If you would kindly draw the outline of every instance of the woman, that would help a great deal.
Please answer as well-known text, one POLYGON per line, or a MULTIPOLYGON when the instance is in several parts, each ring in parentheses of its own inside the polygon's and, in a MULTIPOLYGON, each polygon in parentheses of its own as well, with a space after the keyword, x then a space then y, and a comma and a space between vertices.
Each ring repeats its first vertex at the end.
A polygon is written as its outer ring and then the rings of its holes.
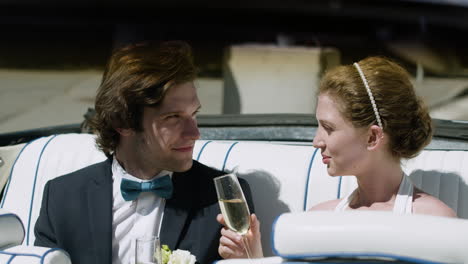
POLYGON ((414 187, 409 178, 405 176, 400 164, 401 160, 415 157, 432 139, 432 125, 428 110, 416 95, 408 74, 402 67, 387 59, 379 57, 370 57, 352 65, 338 67, 326 74, 320 84, 316 115, 319 125, 313 144, 317 148, 321 149, 323 161, 327 166, 327 170, 330 176, 347 175, 356 175, 358 185, 357 189, 345 198, 326 202, 314 206, 311 210, 382 210, 408 214, 412 213, 456 217, 454 211, 439 200, 414 187))
MULTIPOLYGON (((316 115, 319 125, 313 143, 314 147, 321 149, 322 157, 330 176, 351 175, 356 176, 358 185, 357 189, 345 198, 325 202, 314 206, 309 210, 371 210, 392 211, 399 214, 422 214, 451 217, 456 217, 455 212, 438 199, 414 187, 409 178, 404 173, 400 164, 401 160, 415 157, 432 139, 432 125, 428 110, 416 95, 408 73, 401 67, 388 59, 380 57, 370 57, 350 65, 336 67, 324 75, 319 88, 316 115)), ((223 228, 219 251, 222 257, 246 257, 239 237, 233 232, 223 228)), ((253 249, 252 255, 257 258, 262 256, 260 243, 259 222, 252 216, 253 226, 247 237, 253 249)), ((219 221, 223 224, 222 217, 218 216, 219 221)))

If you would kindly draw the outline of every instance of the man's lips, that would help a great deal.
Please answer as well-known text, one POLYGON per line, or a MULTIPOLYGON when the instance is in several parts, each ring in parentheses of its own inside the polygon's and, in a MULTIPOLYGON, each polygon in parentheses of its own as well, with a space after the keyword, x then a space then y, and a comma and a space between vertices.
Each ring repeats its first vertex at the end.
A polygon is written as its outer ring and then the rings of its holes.
POLYGON ((325 164, 331 163, 330 162, 331 157, 326 155, 322 155, 322 162, 325 164))
POLYGON ((184 147, 172 148, 176 151, 181 152, 189 152, 193 150, 193 146, 182 146, 184 147))

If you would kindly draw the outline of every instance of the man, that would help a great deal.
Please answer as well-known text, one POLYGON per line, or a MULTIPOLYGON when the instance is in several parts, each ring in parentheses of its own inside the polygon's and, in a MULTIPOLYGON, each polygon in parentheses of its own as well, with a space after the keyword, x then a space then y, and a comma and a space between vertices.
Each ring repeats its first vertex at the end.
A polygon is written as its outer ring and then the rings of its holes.
MULTIPOLYGON (((193 81, 197 75, 189 46, 185 42, 171 41, 159 43, 146 43, 127 46, 114 53, 106 69, 96 97, 95 107, 96 113, 90 125, 97 135, 97 144, 110 159, 50 181, 46 184, 40 214, 35 226, 36 246, 60 247, 69 252, 73 264, 134 263, 134 239, 146 235, 160 236, 161 244, 167 244, 171 250, 180 249, 189 250, 197 259, 198 263, 210 263, 220 258, 217 252, 219 243, 221 226, 216 220, 219 210, 213 178, 223 173, 192 160, 193 146, 200 135, 197 126, 196 115, 200 108, 200 104, 193 81), (143 192, 135 191, 134 186, 143 186, 143 192), (149 190, 149 185, 158 187, 156 191, 149 190)), ((246 182, 241 180, 249 207, 253 210, 250 191, 246 182)))

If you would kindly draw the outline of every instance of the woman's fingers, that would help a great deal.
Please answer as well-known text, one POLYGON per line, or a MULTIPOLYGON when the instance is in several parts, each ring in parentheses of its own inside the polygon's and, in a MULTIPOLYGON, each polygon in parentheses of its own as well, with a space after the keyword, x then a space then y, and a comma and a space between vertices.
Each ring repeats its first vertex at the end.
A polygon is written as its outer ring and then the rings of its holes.
POLYGON ((227 228, 222 228, 221 231, 221 235, 226 237, 236 242, 236 243, 240 243, 242 239, 242 236, 231 230, 227 228))
POLYGON ((251 214, 251 225, 250 232, 248 233, 250 248, 252 255, 253 258, 258 258, 263 257, 263 252, 261 242, 260 222, 257 218, 255 214, 251 214))
POLYGON ((216 219, 221 225, 226 226, 226 224, 224 218, 222 214, 218 214, 216 218, 216 219))
POLYGON ((220 245, 218 249, 218 252, 221 257, 225 259, 234 258, 235 256, 235 255, 234 251, 230 249, 230 248, 226 246, 220 245))
POLYGON ((257 218, 255 214, 252 214, 251 217, 251 227, 250 227, 252 232, 256 234, 256 233, 260 233, 260 223, 257 218))
POLYGON ((221 244, 226 246, 230 246, 231 248, 235 248, 242 249, 242 240, 239 240, 236 235, 237 234, 232 235, 231 233, 235 233, 231 231, 223 228, 221 232, 222 236, 221 235, 220 242, 221 244))
MULTIPOLYGON (((221 236, 218 251, 222 257, 226 259, 231 258, 247 257, 244 244, 244 243, 248 241, 243 241, 243 237, 237 233, 227 228, 222 214, 217 214, 216 220, 225 227, 221 229, 221 236)), ((260 222, 257 218, 255 214, 251 214, 251 224, 249 232, 246 234, 245 239, 248 240, 249 250, 252 254, 252 257, 263 257, 263 252, 261 244, 260 222)))
POLYGON ((242 238, 239 239, 239 235, 232 231, 224 227, 221 231, 222 236, 220 238, 220 242, 219 246, 218 251, 223 258, 233 258, 244 257, 245 254, 242 242, 242 238))

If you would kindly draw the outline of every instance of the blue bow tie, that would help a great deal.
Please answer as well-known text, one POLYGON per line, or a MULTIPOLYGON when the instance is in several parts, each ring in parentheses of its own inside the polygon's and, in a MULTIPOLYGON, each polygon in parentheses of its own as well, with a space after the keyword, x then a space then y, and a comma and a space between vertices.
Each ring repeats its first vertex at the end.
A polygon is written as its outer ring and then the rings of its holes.
POLYGON ((141 192, 153 192, 159 196, 166 199, 171 198, 173 189, 171 178, 167 175, 160 177, 148 182, 137 182, 129 180, 123 178, 120 187, 122 195, 125 201, 129 201, 134 200, 138 197, 141 192))

